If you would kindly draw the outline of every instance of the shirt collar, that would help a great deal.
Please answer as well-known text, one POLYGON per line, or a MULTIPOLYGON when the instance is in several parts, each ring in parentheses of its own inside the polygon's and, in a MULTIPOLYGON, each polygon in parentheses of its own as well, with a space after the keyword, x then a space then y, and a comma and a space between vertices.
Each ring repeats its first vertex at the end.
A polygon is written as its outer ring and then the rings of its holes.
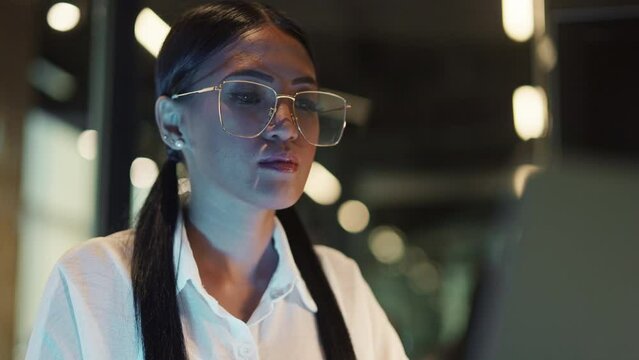
MULTIPOLYGON (((297 267, 293 257, 285 231, 279 219, 275 218, 275 224, 273 234, 273 244, 278 256, 278 263, 275 271, 266 290, 277 297, 285 295, 292 291, 296 291, 304 306, 313 313, 317 312, 317 306, 310 293, 297 267)), ((204 291, 201 280, 188 239, 184 222, 182 210, 180 211, 177 218, 173 250, 175 268, 176 266, 177 293, 180 293, 189 280, 201 291, 204 291)))

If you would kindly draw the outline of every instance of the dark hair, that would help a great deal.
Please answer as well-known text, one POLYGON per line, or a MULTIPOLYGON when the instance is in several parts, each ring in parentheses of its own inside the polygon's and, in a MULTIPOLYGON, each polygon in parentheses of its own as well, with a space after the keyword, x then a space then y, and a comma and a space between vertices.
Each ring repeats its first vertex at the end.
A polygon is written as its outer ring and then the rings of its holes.
MULTIPOLYGON (((139 214, 136 227, 131 269, 131 273, 136 320, 144 349, 145 359, 168 359, 179 360, 187 358, 179 312, 176 288, 176 271, 173 259, 173 240, 180 203, 178 193, 176 166, 180 159, 179 154, 170 151, 168 160, 164 164, 139 214)), ((192 81, 191 77, 206 59, 247 32, 265 25, 272 25, 296 39, 306 48, 312 58, 311 52, 302 30, 287 17, 266 5, 236 1, 224 1, 198 7, 186 13, 172 28, 165 41, 158 57, 156 73, 156 91, 158 95, 169 95, 179 92, 192 81)), ((345 322, 310 240, 295 211, 290 208, 276 212, 287 233, 294 259, 318 308, 315 319, 326 359, 356 359, 345 322)))

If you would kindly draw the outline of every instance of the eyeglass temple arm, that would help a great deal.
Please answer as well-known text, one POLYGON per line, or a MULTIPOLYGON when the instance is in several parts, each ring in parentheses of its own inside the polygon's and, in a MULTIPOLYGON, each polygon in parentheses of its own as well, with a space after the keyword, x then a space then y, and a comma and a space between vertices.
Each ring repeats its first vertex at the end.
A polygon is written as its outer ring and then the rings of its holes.
POLYGON ((194 91, 184 93, 176 94, 171 96, 171 99, 177 99, 177 98, 189 95, 202 93, 207 92, 220 90, 222 88, 218 86, 211 86, 213 87, 209 87, 194 91))
POLYGON ((347 110, 352 108, 353 107, 349 104, 345 104, 343 107, 339 107, 328 109, 323 110, 321 111, 322 113, 339 110, 347 110))

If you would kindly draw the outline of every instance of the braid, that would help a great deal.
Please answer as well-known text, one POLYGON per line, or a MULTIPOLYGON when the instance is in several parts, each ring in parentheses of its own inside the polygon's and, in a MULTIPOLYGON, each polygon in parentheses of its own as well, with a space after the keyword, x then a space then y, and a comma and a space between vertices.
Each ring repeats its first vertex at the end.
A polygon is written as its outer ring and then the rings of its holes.
POLYGON ((131 270, 133 293, 136 319, 138 324, 146 360, 166 359, 181 360, 187 359, 179 313, 176 291, 176 278, 173 257, 173 240, 179 206, 176 169, 178 158, 170 152, 169 158, 165 163, 141 210, 136 228, 131 270))
POLYGON ((316 319, 321 342, 326 359, 333 360, 352 360, 356 359, 349 333, 333 292, 323 271, 310 239, 294 209, 289 208, 278 211, 278 217, 286 230, 293 256, 303 278, 318 308, 316 319))

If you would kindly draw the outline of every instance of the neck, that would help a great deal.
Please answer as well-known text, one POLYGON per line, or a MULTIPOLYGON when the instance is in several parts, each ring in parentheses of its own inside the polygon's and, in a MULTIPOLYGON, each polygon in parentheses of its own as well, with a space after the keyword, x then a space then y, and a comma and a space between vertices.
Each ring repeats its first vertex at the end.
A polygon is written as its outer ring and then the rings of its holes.
POLYGON ((197 189, 192 188, 192 195, 188 208, 185 212, 185 224, 188 238, 201 276, 206 278, 207 274, 215 275, 213 281, 223 283, 260 283, 265 276, 269 276, 277 262, 277 255, 271 241, 274 227, 275 216, 273 210, 258 209, 240 201, 232 202, 196 194, 197 189))

